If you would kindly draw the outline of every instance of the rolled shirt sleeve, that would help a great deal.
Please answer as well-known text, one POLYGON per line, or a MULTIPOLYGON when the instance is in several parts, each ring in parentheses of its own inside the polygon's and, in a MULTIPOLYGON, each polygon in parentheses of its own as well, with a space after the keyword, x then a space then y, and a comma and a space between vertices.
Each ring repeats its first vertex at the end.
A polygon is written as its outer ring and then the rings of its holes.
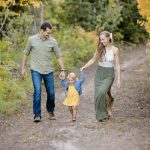
POLYGON ((61 50, 58 45, 57 41, 55 39, 54 44, 54 52, 58 60, 62 55, 61 50))
POLYGON ((29 38, 25 48, 23 52, 24 54, 28 56, 30 54, 31 50, 31 39, 29 38))

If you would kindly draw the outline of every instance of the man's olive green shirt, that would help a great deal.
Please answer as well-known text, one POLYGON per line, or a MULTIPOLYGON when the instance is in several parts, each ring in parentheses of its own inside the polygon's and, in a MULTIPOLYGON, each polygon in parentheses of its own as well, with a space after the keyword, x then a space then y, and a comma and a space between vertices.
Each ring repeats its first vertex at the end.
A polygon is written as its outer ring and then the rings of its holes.
POLYGON ((23 53, 28 56, 31 52, 31 70, 37 71, 38 72, 42 74, 47 74, 54 71, 52 59, 52 53, 54 52, 58 60, 61 56, 61 51, 58 47, 57 41, 54 38, 50 37, 49 38, 45 40, 41 39, 40 34, 37 34, 30 37, 29 37, 25 50, 24 49, 23 53))

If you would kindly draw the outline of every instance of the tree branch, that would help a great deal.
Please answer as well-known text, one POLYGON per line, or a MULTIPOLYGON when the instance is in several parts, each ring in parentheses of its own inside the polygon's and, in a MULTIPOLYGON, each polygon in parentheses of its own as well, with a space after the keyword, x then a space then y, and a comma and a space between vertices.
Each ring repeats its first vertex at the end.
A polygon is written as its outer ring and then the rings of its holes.
POLYGON ((13 3, 14 2, 10 3, 6 9, 6 12, 4 16, 4 21, 3 19, 2 24, 0 28, 0 31, 1 33, 4 26, 8 16, 8 11, 11 6, 13 3))

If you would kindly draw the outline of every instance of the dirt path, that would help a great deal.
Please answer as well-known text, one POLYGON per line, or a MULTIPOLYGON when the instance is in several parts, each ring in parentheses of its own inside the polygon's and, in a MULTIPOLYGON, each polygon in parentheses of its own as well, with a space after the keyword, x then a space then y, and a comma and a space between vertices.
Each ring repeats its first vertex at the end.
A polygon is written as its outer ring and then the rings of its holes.
POLYGON ((112 88, 112 93, 115 98, 115 101, 112 109, 113 113, 112 119, 103 123, 98 123, 95 118, 93 95, 93 78, 95 71, 95 67, 92 67, 86 70, 86 81, 83 88, 83 94, 81 98, 81 104, 78 109, 78 121, 73 125, 70 119, 70 115, 66 107, 62 105, 64 94, 64 92, 61 87, 56 90, 57 98, 56 109, 56 113, 57 121, 52 121, 48 120, 48 115, 45 109, 45 92, 43 95, 42 122, 37 124, 32 122, 33 118, 32 113, 32 108, 26 109, 20 114, 5 121, 4 125, 0 128, 0 150, 149 150, 150 148, 150 92, 149 94, 150 86, 150 82, 147 77, 146 70, 146 60, 145 47, 140 46, 132 50, 130 49, 125 52, 122 52, 122 86, 119 91, 116 87, 116 81, 112 88))

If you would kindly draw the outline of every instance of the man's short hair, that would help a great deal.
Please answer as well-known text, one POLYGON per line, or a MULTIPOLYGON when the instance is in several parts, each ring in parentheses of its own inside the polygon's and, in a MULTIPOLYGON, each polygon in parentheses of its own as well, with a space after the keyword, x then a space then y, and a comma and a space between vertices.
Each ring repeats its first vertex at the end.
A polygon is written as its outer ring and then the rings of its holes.
POLYGON ((40 29, 44 30, 44 32, 47 28, 52 29, 52 25, 50 23, 46 22, 45 22, 41 25, 40 29))

